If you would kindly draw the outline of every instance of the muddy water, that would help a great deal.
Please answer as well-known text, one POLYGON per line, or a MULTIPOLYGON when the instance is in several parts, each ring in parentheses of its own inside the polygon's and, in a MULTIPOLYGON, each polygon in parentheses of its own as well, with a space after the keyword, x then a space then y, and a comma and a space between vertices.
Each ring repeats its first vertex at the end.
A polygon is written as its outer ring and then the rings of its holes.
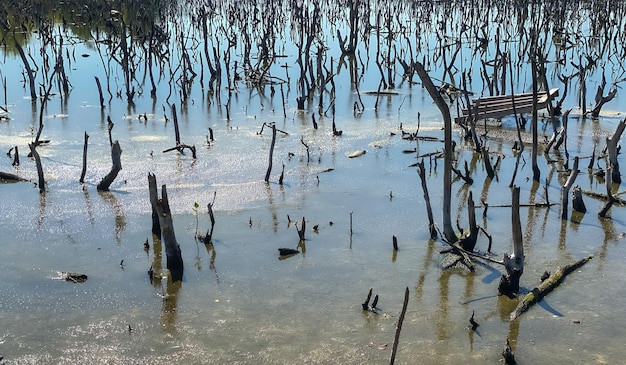
MULTIPOLYGON (((229 92, 223 79, 218 99, 195 80, 188 101, 181 102, 178 90, 169 98, 168 74, 158 84, 157 100, 151 99, 147 82, 132 108, 125 102, 123 71, 99 58, 98 46, 106 60, 106 46, 63 31, 64 46, 74 55, 65 66, 73 89, 67 96, 55 92, 45 107, 43 137, 52 141, 40 148, 48 189, 42 196, 31 182, 0 184, 3 278, 0 282, 0 353, 7 363, 342 363, 346 364, 385 363, 389 358, 405 287, 411 292, 396 359, 400 363, 499 363, 505 340, 509 337, 519 363, 591 364, 620 363, 626 354, 621 343, 626 333, 622 314, 625 261, 623 207, 613 207, 610 220, 596 217, 603 202, 586 197, 587 214, 562 221, 559 204, 546 208, 521 208, 527 266, 521 283, 526 291, 535 286, 543 272, 593 254, 594 259, 566 279, 565 283, 515 323, 507 319, 518 301, 496 296, 501 267, 478 264, 476 274, 440 270, 442 240, 430 240, 423 196, 415 166, 416 156, 443 150, 441 141, 403 141, 399 127, 412 132, 419 127, 420 135, 442 138, 440 114, 425 91, 395 76, 398 95, 372 96, 364 92, 378 89, 380 74, 375 62, 376 33, 371 34, 369 49, 359 44, 359 92, 366 110, 353 112, 360 95, 350 81, 348 64, 339 69, 336 33, 329 29, 321 40, 330 46, 328 65, 335 73, 335 122, 343 136, 332 136, 332 113, 320 117, 314 102, 304 111, 295 110, 298 91, 297 49, 289 31, 281 35, 287 57, 273 64, 271 74, 291 81, 284 84, 285 110, 277 84, 273 96, 268 85, 260 91, 241 82, 231 92, 229 119, 225 109, 229 92), (146 174, 155 172, 159 184, 167 184, 177 236, 186 266, 183 283, 168 282, 160 246, 152 237, 146 174), (123 168, 109 192, 98 192, 95 186, 111 167, 106 116, 114 120, 113 137, 121 142, 123 168), (176 145, 169 102, 177 104, 182 142, 198 147, 198 158, 162 151, 176 145), (204 233, 210 224, 205 208, 215 195, 216 224, 213 247, 194 241, 196 230, 204 233), (272 133, 259 133, 264 122, 275 122, 279 132, 270 184, 264 182, 272 133), (104 81, 110 68, 112 96, 101 113, 93 75, 104 81), (78 184, 82 163, 83 133, 90 134, 86 184, 78 184), (86 283, 72 284, 57 279, 60 271, 82 272, 90 276, 86 283), (377 314, 360 309, 370 287, 379 297, 377 314), (306 218, 306 242, 299 244, 295 221, 306 218), (280 259, 277 250, 283 247, 299 249, 298 255, 280 259), (480 325, 475 333, 467 329, 472 311, 480 325), (152 266, 158 274, 151 284, 147 272, 152 266), (208 128, 214 129, 215 142, 207 143, 208 128), (399 252, 392 250, 392 236, 398 238, 399 252), (351 152, 367 151, 358 158, 347 158, 351 152), (284 185, 277 184, 284 163, 284 185), (300 138, 310 147, 308 158, 300 138)), ((456 161, 476 166, 471 187, 456 180, 453 186, 453 218, 465 226, 467 193, 490 202, 488 213, 477 220, 492 236, 495 257, 511 250, 510 210, 496 206, 510 204, 509 184, 515 163, 510 140, 488 139, 490 150, 503 156, 496 180, 489 181, 480 161, 456 131, 456 161)), ((35 164, 24 155, 37 130, 40 100, 33 109, 28 88, 21 87, 23 65, 16 53, 5 47, 1 67, 8 86, 6 96, 10 120, 0 122, 0 150, 19 145, 21 165, 15 170, 9 157, 0 159, 0 169, 36 181, 35 164)), ((615 128, 624 110, 620 91, 598 120, 582 119, 577 112, 570 117, 568 149, 570 156, 589 156, 615 128)), ((567 177, 562 165, 540 157, 542 184, 533 184, 528 147, 517 178, 523 204, 559 200, 560 188, 567 177)), ((436 220, 441 221, 443 161, 425 158, 428 182, 436 220)), ((585 161, 577 182, 585 190, 604 192, 603 182, 587 172, 585 161)), ((24 46, 40 66, 43 40, 35 34, 24 46)), ((529 70, 522 65, 515 82, 519 90, 528 91, 529 70)), ((462 52, 457 64, 479 61, 470 42, 462 52)), ((438 79, 443 77, 441 59, 433 60, 429 68, 438 79)), ((576 107, 575 81, 563 107, 576 107)), ((482 95, 479 72, 475 67, 472 88, 482 95)), ((602 74, 590 71, 589 91, 595 88, 602 74)), ((486 251, 489 239, 480 235, 477 250, 486 251)), ((550 135, 551 127, 540 121, 541 137, 550 135)), ((434 24, 447 9, 443 8, 432 10, 434 24)), ((573 71, 550 64, 551 74, 573 71)), ((496 47, 489 47, 482 58, 492 57, 496 47)), ((325 93, 324 106, 329 107, 332 98, 325 93)), ((201 40, 201 34, 189 27, 191 34, 201 40)), ((343 25, 328 19, 327 27, 343 25)), ((451 14, 466 16, 456 7, 451 14)))

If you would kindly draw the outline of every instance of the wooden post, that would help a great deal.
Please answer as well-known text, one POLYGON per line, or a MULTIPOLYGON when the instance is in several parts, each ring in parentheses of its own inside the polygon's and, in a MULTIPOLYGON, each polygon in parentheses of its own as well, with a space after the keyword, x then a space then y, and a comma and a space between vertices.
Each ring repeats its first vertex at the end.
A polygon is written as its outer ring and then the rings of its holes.
POLYGON ((267 184, 269 182, 269 178, 271 173, 273 159, 273 155, 276 138, 276 128, 274 123, 271 124, 272 132, 272 137, 269 154, 269 160, 268 167, 264 180, 267 184))
POLYGON ((569 191, 573 185, 578 174, 579 157, 577 155, 574 159, 574 164, 568 179, 561 189, 562 209, 561 219, 566 220, 568 216, 568 204, 569 198, 568 200, 569 191))
POLYGON ((29 143, 29 147, 31 154, 35 160, 38 174, 38 186, 41 194, 45 193, 45 184, 43 171, 40 157, 37 151, 36 152, 36 147, 34 143, 29 143))
POLYGON ((444 234, 447 240, 451 243, 456 242, 458 238, 455 233, 452 225, 451 212, 451 197, 452 175, 452 123, 449 108, 445 101, 433 83, 431 79, 420 62, 415 63, 416 70, 421 80, 423 85, 427 90, 442 114, 444 122, 444 149, 443 204, 443 222, 444 234))
POLYGON ((520 218, 519 211, 519 201, 520 187, 514 186, 512 190, 512 212, 511 216, 513 245, 513 255, 506 254, 505 252, 503 261, 507 273, 501 277, 498 289, 499 294, 511 297, 517 294, 519 290, 519 281, 524 269, 524 260, 523 241, 520 218))
POLYGON ((84 179, 86 172, 87 159, 88 141, 89 136, 86 131, 84 134, 83 160, 83 164, 81 174, 79 181, 81 184, 84 183, 84 179))
POLYGON ((149 173, 148 176, 150 199, 151 205, 154 211, 156 211, 159 219, 164 244, 167 258, 167 267, 171 274, 172 279, 174 282, 182 280, 184 268, 180 247, 176 239, 173 226, 173 222, 169 205, 166 185, 162 185, 161 199, 158 199, 158 193, 155 174, 149 173))
POLYGON ((102 191, 108 191, 110 186, 113 182, 122 168, 121 160, 121 156, 122 150, 118 141, 117 140, 113 142, 113 144, 111 148, 112 166, 110 171, 100 182, 97 186, 97 190, 102 191))

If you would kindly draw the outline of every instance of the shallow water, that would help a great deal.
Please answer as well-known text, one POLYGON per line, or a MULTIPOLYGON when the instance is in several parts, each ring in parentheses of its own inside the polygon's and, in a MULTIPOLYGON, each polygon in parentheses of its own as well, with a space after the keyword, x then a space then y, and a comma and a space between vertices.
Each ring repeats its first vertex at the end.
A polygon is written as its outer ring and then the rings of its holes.
MULTIPOLYGON (((590 364, 619 363, 626 354, 621 343, 626 333, 620 310, 623 300, 626 220, 621 206, 612 207, 611 219, 597 218, 602 202, 585 196, 588 214, 562 222, 560 206, 521 209, 526 261, 522 284, 526 291, 537 285, 542 272, 593 254, 595 259, 570 275, 562 285, 515 323, 507 319, 518 301, 496 296, 501 267, 478 264, 476 274, 440 270, 442 240, 430 241, 422 189, 414 164, 418 155, 443 150, 442 142, 402 140, 399 129, 416 131, 421 135, 443 138, 440 114, 420 85, 398 84, 398 95, 382 96, 375 111, 376 97, 362 92, 377 89, 380 75, 375 63, 375 34, 371 35, 369 51, 360 48, 362 62, 371 57, 359 87, 365 110, 355 115, 352 107, 359 97, 345 68, 336 75, 335 122, 343 135, 332 136, 332 115, 319 116, 315 103, 296 111, 297 48, 284 31, 287 57, 274 64, 272 74, 283 76, 285 60, 291 66, 284 117, 280 92, 262 94, 240 82, 232 95, 229 121, 223 106, 229 98, 223 81, 220 101, 203 93, 196 79, 186 105, 175 91, 170 103, 177 103, 181 142, 198 147, 198 159, 165 150, 176 144, 166 80, 160 82, 156 102, 151 101, 147 85, 131 109, 122 97, 112 97, 101 114, 93 76, 106 77, 93 41, 64 45, 76 55, 67 71, 73 88, 69 95, 54 94, 45 109, 43 137, 52 141, 37 149, 42 158, 48 189, 42 196, 32 182, 0 184, 0 213, 4 271, 0 286, 0 353, 7 363, 270 363, 387 363, 406 286, 411 293, 397 353, 398 363, 499 363, 506 338, 510 338, 518 363, 590 364), (186 266, 183 283, 168 283, 165 261, 150 232, 151 218, 146 175, 155 172, 159 184, 167 184, 177 237, 186 266), (123 169, 108 192, 98 192, 95 187, 111 166, 106 116, 114 120, 113 137, 121 142, 123 169), (264 122, 273 122, 289 135, 278 134, 270 183, 264 183, 271 133, 258 134, 264 122), (204 233, 210 224, 206 206, 215 195, 216 222, 213 247, 194 241, 196 231, 204 233), (79 185, 84 132, 89 133, 88 168, 84 186, 79 185), (90 279, 79 285, 56 279, 61 271, 86 273, 90 279), (377 314, 361 310, 361 305, 370 287, 379 298, 377 314), (299 245, 295 224, 305 216, 307 241, 299 245), (301 254, 281 259, 277 254, 280 247, 298 248, 301 254), (150 283, 147 271, 151 266, 165 277, 150 283), (475 333, 467 329, 472 311, 480 325, 475 333), (214 129, 215 141, 207 145, 208 128, 214 129), (347 154, 364 149, 364 156, 350 159, 347 154), (398 238, 399 252, 393 252, 392 237, 398 238), (277 184, 284 163, 284 185, 277 184), (301 138, 310 146, 309 162, 301 138), (197 217, 192 209, 197 201, 200 207, 197 217), (311 127, 314 113, 319 129, 311 127), (144 252, 146 238, 151 248, 144 252)), ((453 186, 453 218, 465 226, 467 193, 471 191, 477 206, 483 197, 491 205, 484 219, 477 208, 478 221, 493 237, 492 251, 497 259, 511 250, 510 210, 496 206, 511 204, 510 182, 515 162, 510 140, 489 139, 490 150, 504 156, 496 180, 488 181, 480 160, 456 130, 457 161, 470 163, 474 185, 468 186, 457 180, 453 186)), ((28 87, 21 88, 23 66, 18 56, 5 48, 1 65, 10 89, 6 96, 11 121, 0 121, 0 150, 18 145, 22 164, 14 170, 10 158, 0 158, 0 169, 36 181, 37 173, 26 152, 38 125, 38 106, 33 112, 28 87)), ((621 91, 598 121, 570 116, 568 149, 570 156, 590 156, 596 143, 599 150, 620 119, 608 111, 624 112, 621 91)), ((516 179, 523 203, 544 202, 546 184, 549 201, 559 202, 560 188, 567 178, 560 163, 550 163, 540 155, 542 184, 533 184, 528 147, 516 179)), ((441 220, 443 161, 426 159, 426 170, 436 222, 441 220)), ((583 168, 576 182, 585 190, 604 192, 604 184, 583 168)), ((124 79, 116 67, 110 86, 123 91, 124 79)), ((28 46, 36 62, 41 42, 35 34, 28 46)), ((528 88, 527 68, 516 82, 520 90, 528 88)), ((333 31, 323 39, 338 53, 333 31)), ((481 234, 477 249, 485 252, 489 241, 481 234)), ((441 75, 441 60, 432 62, 433 74, 441 75)), ((570 94, 563 107, 576 107, 576 97, 570 94)), ((464 50, 463 61, 471 62, 473 52, 464 50)), ((600 76, 597 69, 589 81, 596 85, 600 76)), ((542 121, 542 137, 552 132, 542 121)))

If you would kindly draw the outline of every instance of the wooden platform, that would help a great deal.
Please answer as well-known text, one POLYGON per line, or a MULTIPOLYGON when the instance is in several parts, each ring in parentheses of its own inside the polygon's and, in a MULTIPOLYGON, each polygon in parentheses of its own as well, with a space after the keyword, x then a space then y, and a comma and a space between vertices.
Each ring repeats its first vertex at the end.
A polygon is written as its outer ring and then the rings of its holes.
MULTIPOLYGON (((513 114, 513 104, 517 113, 528 113, 532 111, 533 105, 533 93, 524 93, 522 94, 508 95, 485 97, 472 100, 472 112, 476 114, 476 120, 487 119, 499 119, 513 114)), ((544 91, 537 93, 537 109, 544 109, 549 102, 558 95, 559 88, 549 90, 549 92, 544 91)), ((469 108, 463 108, 459 117, 455 118, 455 122, 460 124, 466 122, 469 116, 469 108)))

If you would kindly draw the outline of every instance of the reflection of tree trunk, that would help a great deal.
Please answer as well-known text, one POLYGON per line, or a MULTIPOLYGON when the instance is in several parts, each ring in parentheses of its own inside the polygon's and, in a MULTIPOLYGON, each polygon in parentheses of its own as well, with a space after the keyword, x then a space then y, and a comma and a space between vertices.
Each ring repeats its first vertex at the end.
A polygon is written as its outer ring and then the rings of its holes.
POLYGON ((113 208, 115 216, 115 237, 118 244, 122 243, 121 242, 121 235, 124 231, 126 226, 125 217, 122 205, 117 201, 115 196, 113 193, 106 191, 107 192, 99 191, 101 197, 113 208))
POLYGON ((20 44, 15 39, 15 45, 22 60, 28 76, 29 80, 31 99, 32 102, 35 103, 37 99, 35 83, 35 77, 24 52, 20 44))
POLYGON ((176 239, 174 231, 172 218, 167 193, 166 185, 162 185, 162 190, 161 199, 158 199, 158 194, 155 175, 149 173, 148 177, 151 206, 157 211, 159 218, 163 240, 165 247, 167 259, 167 267, 171 274, 173 281, 178 281, 182 280, 183 272, 183 261, 179 245, 176 239))
POLYGON ((431 79, 420 62, 416 62, 415 67, 423 85, 427 90, 442 114, 444 122, 444 153, 443 210, 443 226, 445 238, 451 243, 456 242, 458 238, 455 233, 452 225, 451 214, 451 190, 452 180, 451 176, 452 172, 452 123, 449 108, 445 101, 434 85, 431 79))
POLYGON ((440 340, 444 340, 448 338, 448 328, 449 320, 447 315, 448 313, 448 303, 449 281, 452 272, 449 270, 441 272, 439 279, 440 299, 439 304, 437 308, 438 313, 437 317, 438 321, 437 323, 438 339, 440 340))
POLYGON ((175 332, 176 327, 177 309, 177 304, 178 294, 180 289, 182 285, 182 281, 177 281, 172 277, 167 279, 167 286, 165 298, 163 298, 163 304, 161 316, 163 330, 167 333, 171 333, 175 332))

